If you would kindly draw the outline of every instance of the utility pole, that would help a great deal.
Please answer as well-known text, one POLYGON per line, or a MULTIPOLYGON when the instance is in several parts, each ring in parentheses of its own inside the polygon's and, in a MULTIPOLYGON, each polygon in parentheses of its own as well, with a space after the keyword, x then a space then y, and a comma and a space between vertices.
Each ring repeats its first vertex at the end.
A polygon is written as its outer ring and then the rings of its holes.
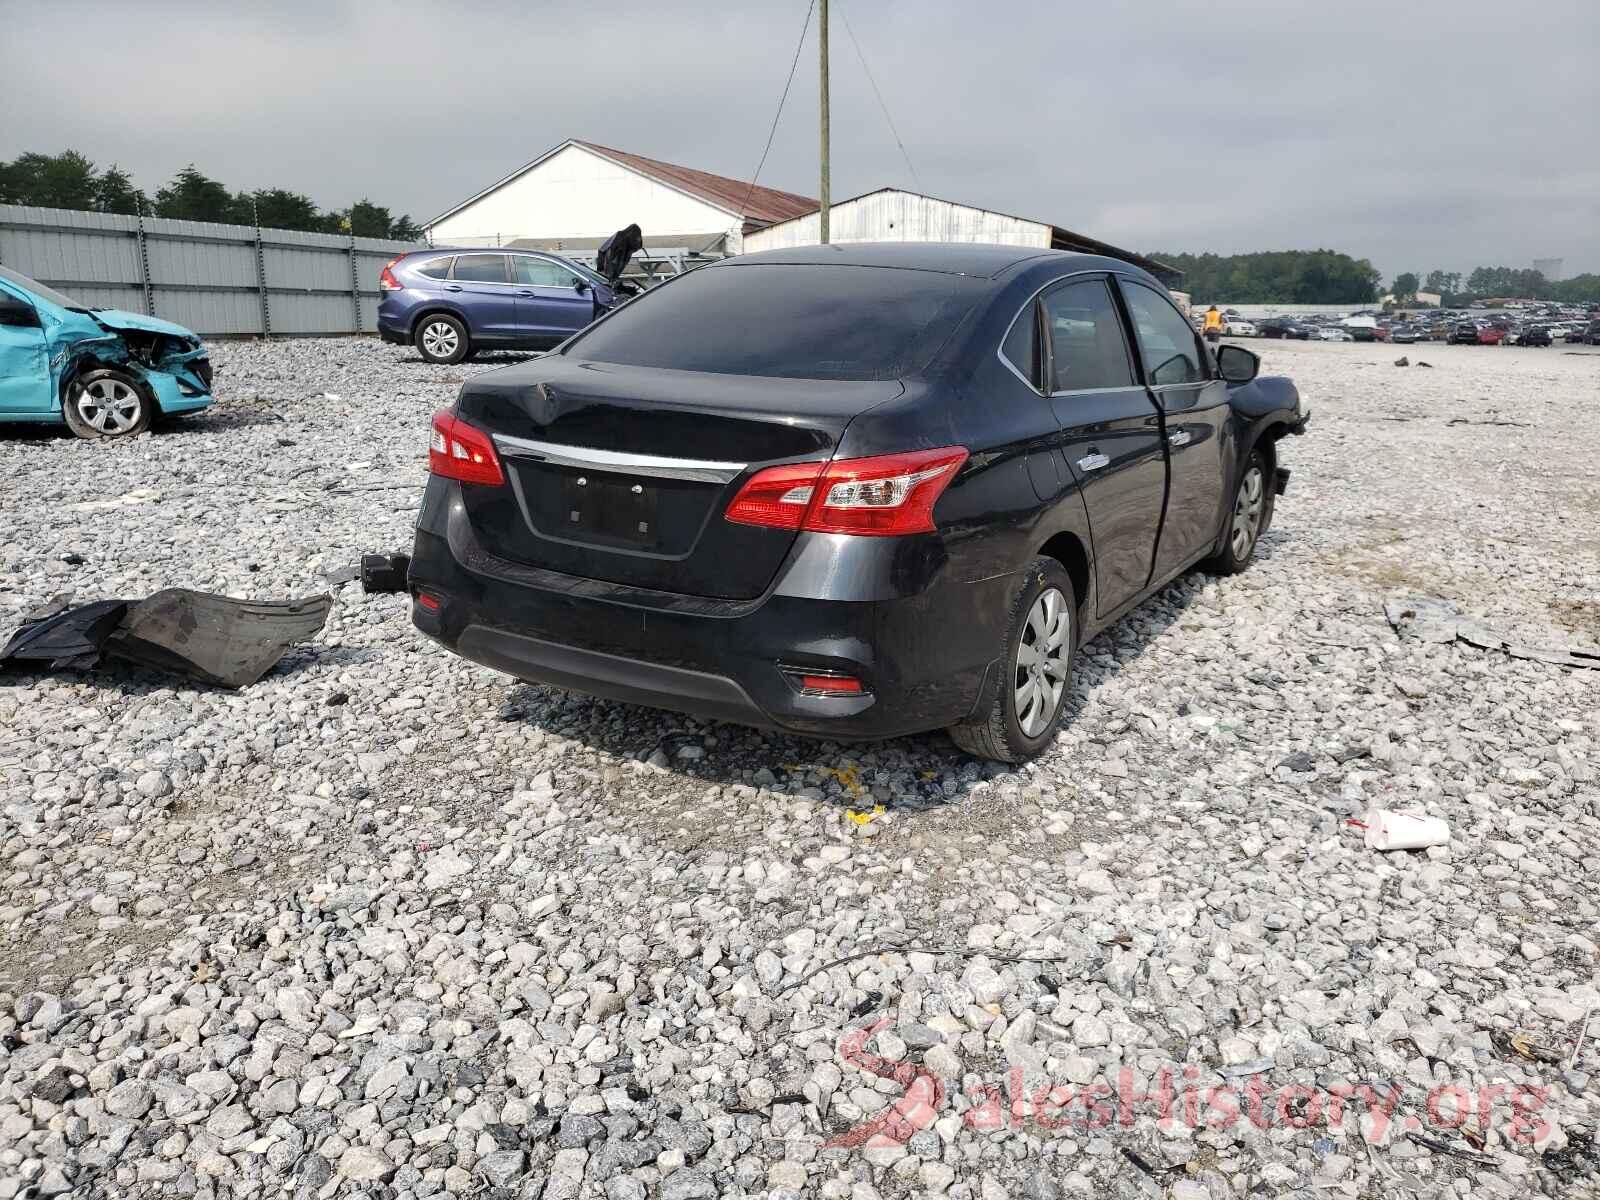
POLYGON ((828 0, 820 0, 820 19, 819 32, 820 54, 820 162, 821 166, 819 219, 820 223, 819 239, 821 244, 828 244, 830 239, 830 142, 828 32, 828 0))

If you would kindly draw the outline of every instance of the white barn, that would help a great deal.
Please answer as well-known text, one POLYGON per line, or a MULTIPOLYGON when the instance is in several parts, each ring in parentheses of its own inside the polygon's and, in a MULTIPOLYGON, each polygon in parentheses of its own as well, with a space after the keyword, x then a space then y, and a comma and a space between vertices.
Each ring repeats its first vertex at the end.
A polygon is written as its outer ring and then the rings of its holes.
MULTIPOLYGON (((1046 222, 1009 215, 894 188, 884 188, 832 204, 830 211, 830 242, 838 243, 877 241, 971 242, 1059 249, 1104 255, 1135 263, 1158 277, 1171 288, 1180 285, 1181 272, 1148 258, 1046 222)), ((820 241, 820 212, 811 211, 746 234, 742 242, 746 252, 814 245, 820 241)))
POLYGON ((615 231, 635 223, 643 228, 647 248, 675 247, 715 256, 741 253, 746 232, 817 209, 816 200, 574 139, 569 139, 428 222, 424 228, 433 245, 510 245, 569 252, 591 251, 615 231))

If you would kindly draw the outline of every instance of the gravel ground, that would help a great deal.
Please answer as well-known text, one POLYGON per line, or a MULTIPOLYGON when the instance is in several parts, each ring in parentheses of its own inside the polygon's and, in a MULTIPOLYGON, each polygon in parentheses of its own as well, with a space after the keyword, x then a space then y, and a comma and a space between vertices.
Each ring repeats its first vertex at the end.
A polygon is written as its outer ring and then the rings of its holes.
MULTIPOLYGON (((1068 723, 1051 753, 1017 771, 968 760, 939 735, 855 748, 790 739, 527 687, 452 657, 412 633, 405 600, 341 584, 325 633, 238 694, 136 673, 0 679, 0 1200, 29 1195, 524 1197, 893 1197, 1593 1196, 1600 1192, 1600 995, 1597 991, 1600 673, 1396 637, 1382 615, 1386 597, 1430 594, 1528 640, 1600 642, 1600 355, 1549 350, 1254 343, 1312 399, 1312 432, 1284 446, 1295 479, 1253 568, 1233 580, 1187 576, 1083 651, 1068 723), (1418 806, 1450 822, 1448 847, 1381 855, 1349 823, 1373 805, 1418 806)), ((217 345, 220 402, 209 415, 127 443, 88 444, 42 432, 0 439, 7 536, 0 544, 0 634, 50 595, 137 597, 174 584, 261 598, 312 595, 364 551, 407 547, 430 413, 486 362, 441 369, 369 340, 217 345)))

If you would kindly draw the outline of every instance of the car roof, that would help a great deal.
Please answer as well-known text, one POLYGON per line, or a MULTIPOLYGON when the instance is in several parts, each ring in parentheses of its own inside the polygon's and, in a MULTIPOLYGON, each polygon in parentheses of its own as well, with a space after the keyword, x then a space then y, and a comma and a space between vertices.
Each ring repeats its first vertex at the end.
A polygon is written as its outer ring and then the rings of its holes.
POLYGON ((1115 260, 1039 248, 970 243, 886 242, 862 242, 806 246, 757 252, 725 260, 714 266, 773 265, 840 265, 911 269, 992 278, 1019 264, 1049 257, 1067 261, 1080 260, 1089 267, 1102 264, 1127 267, 1132 265, 1115 260))
POLYGON ((440 246, 431 248, 424 248, 406 253, 403 257, 407 259, 422 257, 452 256, 464 254, 509 254, 532 255, 564 261, 569 261, 557 252, 526 247, 492 246, 440 246))

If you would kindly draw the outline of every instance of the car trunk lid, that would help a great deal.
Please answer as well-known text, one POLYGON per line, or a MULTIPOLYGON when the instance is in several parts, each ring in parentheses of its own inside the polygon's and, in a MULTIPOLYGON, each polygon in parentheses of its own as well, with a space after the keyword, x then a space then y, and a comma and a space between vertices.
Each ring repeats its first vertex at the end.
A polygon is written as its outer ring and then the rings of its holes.
POLYGON ((585 578, 703 597, 747 599, 761 595, 776 574, 796 536, 795 532, 728 522, 721 515, 744 481, 763 466, 828 459, 853 416, 902 393, 901 383, 762 378, 570 361, 555 356, 476 378, 462 390, 457 414, 492 435, 506 473, 506 487, 464 487, 466 511, 482 546, 497 557, 585 578))

